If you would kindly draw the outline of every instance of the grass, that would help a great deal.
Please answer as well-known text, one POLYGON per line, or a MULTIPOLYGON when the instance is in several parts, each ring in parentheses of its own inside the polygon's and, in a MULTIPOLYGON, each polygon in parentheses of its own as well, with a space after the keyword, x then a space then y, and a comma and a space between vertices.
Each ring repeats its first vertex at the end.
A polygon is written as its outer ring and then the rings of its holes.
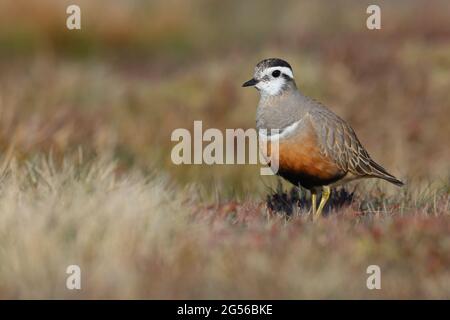
POLYGON ((390 196, 379 190, 373 189, 361 194, 363 201, 356 198, 337 210, 331 209, 326 217, 314 225, 307 219, 307 209, 297 206, 296 211, 288 215, 281 210, 269 209, 266 201, 202 202, 193 189, 180 189, 158 175, 145 175, 134 171, 118 177, 113 161, 102 159, 84 163, 77 159, 66 159, 61 167, 56 167, 51 160, 41 157, 21 167, 14 160, 3 170, 0 193, 0 298, 290 298, 450 298, 450 273, 448 268, 450 253, 449 191, 435 186, 417 191, 410 187, 390 196), (82 291, 70 291, 65 288, 66 268, 72 264, 80 265, 82 272, 82 291), (369 291, 366 287, 367 267, 373 264, 380 265, 382 272, 382 290, 369 291))
POLYGON ((282 6, 270 0, 213 2, 159 1, 78 1, 82 10, 82 31, 67 31, 65 25, 67 1, 45 0, 18 0, 0 2, 0 236, 0 298, 449 298, 450 278, 449 160, 450 114, 450 13, 444 0, 398 2, 382 1, 382 30, 369 32, 365 26, 366 10, 371 1, 285 1, 282 6), (327 216, 317 224, 308 222, 309 195, 274 177, 261 177, 256 165, 214 166, 199 165, 177 166, 170 161, 171 133, 176 128, 192 129, 194 120, 203 120, 203 129, 252 128, 255 124, 256 92, 239 87, 252 74, 255 63, 271 55, 287 59, 293 67, 299 89, 327 105, 350 123, 373 158, 408 184, 400 190, 383 182, 365 181, 336 191, 326 211, 327 216), (83 290, 75 292, 65 289, 67 265, 80 264, 83 290), (366 268, 375 263, 382 269, 382 291, 366 289, 366 268))

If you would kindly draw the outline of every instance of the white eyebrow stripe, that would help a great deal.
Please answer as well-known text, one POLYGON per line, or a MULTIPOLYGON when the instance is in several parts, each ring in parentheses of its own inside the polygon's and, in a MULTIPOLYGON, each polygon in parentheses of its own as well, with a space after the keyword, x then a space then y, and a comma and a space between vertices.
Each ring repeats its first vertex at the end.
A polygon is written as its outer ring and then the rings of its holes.
POLYGON ((283 67, 279 66, 277 67, 271 67, 266 69, 265 74, 271 74, 273 71, 278 70, 282 73, 287 75, 291 78, 294 78, 293 73, 291 69, 287 67, 283 67))

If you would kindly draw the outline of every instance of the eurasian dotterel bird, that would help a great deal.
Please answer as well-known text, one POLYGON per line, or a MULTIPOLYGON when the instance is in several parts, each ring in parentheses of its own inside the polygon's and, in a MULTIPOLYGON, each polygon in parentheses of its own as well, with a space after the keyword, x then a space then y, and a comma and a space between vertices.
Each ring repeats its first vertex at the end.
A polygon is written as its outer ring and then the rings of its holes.
MULTIPOLYGON (((243 87, 253 86, 260 92, 260 100, 257 108, 256 125, 258 130, 263 129, 270 133, 270 129, 278 129, 277 139, 279 144, 278 161, 279 168, 277 174, 289 181, 296 186, 300 185, 311 191, 313 219, 319 217, 330 195, 332 187, 361 178, 380 178, 402 187, 402 182, 389 173, 372 159, 358 139, 353 129, 342 119, 326 107, 302 94, 297 88, 290 64, 279 58, 270 58, 257 63, 252 79, 244 83, 243 87), (318 209, 316 203, 316 195, 322 188, 322 196, 318 209)), ((271 139, 270 134, 266 138, 271 139)))

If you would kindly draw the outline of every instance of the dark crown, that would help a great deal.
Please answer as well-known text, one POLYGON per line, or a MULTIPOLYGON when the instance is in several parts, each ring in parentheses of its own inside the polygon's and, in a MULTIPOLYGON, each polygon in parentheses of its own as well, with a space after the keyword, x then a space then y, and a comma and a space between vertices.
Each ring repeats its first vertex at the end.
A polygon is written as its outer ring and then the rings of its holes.
POLYGON ((256 66, 257 69, 264 69, 272 67, 286 67, 292 70, 292 68, 289 63, 281 59, 277 58, 268 58, 270 59, 266 59, 259 62, 256 66))

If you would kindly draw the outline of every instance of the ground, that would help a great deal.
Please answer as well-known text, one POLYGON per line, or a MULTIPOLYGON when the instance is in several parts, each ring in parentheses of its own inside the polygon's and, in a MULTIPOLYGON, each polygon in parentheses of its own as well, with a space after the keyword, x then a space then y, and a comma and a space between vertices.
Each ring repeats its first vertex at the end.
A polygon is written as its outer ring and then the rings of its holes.
POLYGON ((290 298, 450 298, 450 228, 448 186, 438 185, 420 189, 408 186, 390 196, 375 186, 368 190, 360 190, 353 196, 342 190, 333 198, 326 217, 313 224, 308 218, 308 208, 304 207, 304 194, 299 197, 296 189, 287 194, 278 189, 266 200, 221 201, 206 203, 198 199, 198 193, 191 189, 180 189, 161 177, 151 177, 135 172, 118 177, 111 162, 106 160, 83 165, 69 159, 63 168, 55 168, 49 160, 43 158, 20 169, 12 162, 3 172, 0 193, 0 228, 1 242, 0 291, 3 298, 290 298), (82 290, 69 291, 66 287, 66 268, 73 264, 79 265, 82 273, 82 290), (381 290, 368 290, 366 284, 369 265, 379 265, 382 275, 381 290))

